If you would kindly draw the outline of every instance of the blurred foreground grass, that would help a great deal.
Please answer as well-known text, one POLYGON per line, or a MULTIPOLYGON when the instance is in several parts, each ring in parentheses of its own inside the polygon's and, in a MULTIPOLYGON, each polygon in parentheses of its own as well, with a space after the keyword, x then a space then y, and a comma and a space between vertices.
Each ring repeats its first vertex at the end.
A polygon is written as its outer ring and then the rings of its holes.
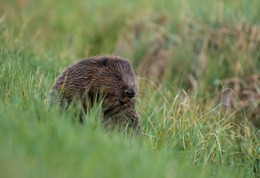
POLYGON ((249 76, 260 73, 260 34, 259 30, 260 2, 256 0, 205 1, 199 0, 165 1, 115 1, 80 1, 53 1, 5 0, 0 2, 0 177, 249 177, 260 176, 260 140, 259 131, 243 116, 225 112, 220 105, 216 104, 219 88, 216 84, 224 78, 249 76), (55 78, 63 68, 84 57, 109 53, 116 53, 132 61, 137 73, 140 93, 138 97, 138 110, 142 117, 143 136, 139 138, 124 136, 120 133, 103 131, 98 120, 98 109, 93 111, 84 125, 73 124, 71 115, 60 115, 56 110, 46 111, 45 101, 55 78))

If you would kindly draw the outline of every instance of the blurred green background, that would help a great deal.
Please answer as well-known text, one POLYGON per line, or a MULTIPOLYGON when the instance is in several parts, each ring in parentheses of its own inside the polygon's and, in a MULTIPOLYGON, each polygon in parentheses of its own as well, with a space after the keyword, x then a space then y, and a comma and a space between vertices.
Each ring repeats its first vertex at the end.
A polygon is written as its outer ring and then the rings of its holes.
POLYGON ((260 177, 260 143, 259 128, 260 67, 260 0, 222 0, 216 1, 194 0, 144 0, 140 1, 98 0, 55 0, 0 0, 0 7, 0 177, 255 177, 260 177), (99 121, 99 108, 95 108, 88 118, 89 122, 79 125, 71 122, 73 116, 69 114, 59 114, 57 110, 47 111, 45 105, 53 82, 62 69, 82 58, 107 54, 118 54, 132 63, 138 79, 139 91, 137 107, 142 119, 143 136, 139 138, 126 136, 119 133, 103 131, 99 121), (231 105, 226 109, 221 104, 231 105), (226 88, 234 92, 223 92, 226 88))

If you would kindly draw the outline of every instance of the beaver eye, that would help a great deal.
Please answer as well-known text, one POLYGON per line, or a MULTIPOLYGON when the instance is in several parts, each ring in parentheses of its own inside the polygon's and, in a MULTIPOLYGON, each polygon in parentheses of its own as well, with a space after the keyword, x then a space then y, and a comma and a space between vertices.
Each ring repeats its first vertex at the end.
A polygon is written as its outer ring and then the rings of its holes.
POLYGON ((117 75, 115 75, 115 77, 118 81, 122 81, 122 80, 121 76, 117 75))

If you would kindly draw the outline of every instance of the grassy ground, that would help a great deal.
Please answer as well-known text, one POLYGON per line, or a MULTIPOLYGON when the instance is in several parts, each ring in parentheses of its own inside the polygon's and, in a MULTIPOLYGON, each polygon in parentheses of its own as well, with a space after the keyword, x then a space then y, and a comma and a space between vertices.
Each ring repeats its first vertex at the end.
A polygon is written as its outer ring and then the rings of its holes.
POLYGON ((243 77, 260 73, 259 33, 260 1, 256 0, 205 1, 201 0, 163 1, 148 0, 118 1, 114 0, 106 1, 97 0, 89 1, 50 0, 40 1, 18 0, 1 0, 0 6, 0 177, 200 177, 260 177, 260 130, 255 128, 243 116, 239 118, 234 114, 227 114, 222 107, 215 103, 219 89, 216 85, 221 79, 232 77, 243 77), (56 109, 46 111, 45 103, 54 80, 61 69, 86 56, 116 53, 131 60, 137 73, 140 92, 138 98, 138 110, 142 118, 143 135, 139 138, 126 136, 116 132, 107 132, 102 130, 98 118, 98 106, 88 117, 88 121, 82 125, 73 123, 73 116, 67 114, 60 115, 56 109), (161 64, 149 60, 155 56, 161 58, 161 64), (148 71, 144 75, 141 71, 148 71), (159 49, 159 53, 154 49, 159 49))

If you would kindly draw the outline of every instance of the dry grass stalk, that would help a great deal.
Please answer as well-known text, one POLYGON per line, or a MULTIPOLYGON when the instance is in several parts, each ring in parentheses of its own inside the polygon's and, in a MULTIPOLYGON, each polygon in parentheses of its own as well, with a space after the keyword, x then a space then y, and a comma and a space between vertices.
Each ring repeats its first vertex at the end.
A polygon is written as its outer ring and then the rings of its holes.
POLYGON ((226 110, 229 113, 235 112, 238 114, 244 114, 255 127, 260 128, 260 75, 258 74, 259 75, 254 75, 246 78, 244 79, 236 78, 232 78, 226 79, 222 81, 223 83, 224 89, 220 96, 219 95, 219 99, 226 110))

